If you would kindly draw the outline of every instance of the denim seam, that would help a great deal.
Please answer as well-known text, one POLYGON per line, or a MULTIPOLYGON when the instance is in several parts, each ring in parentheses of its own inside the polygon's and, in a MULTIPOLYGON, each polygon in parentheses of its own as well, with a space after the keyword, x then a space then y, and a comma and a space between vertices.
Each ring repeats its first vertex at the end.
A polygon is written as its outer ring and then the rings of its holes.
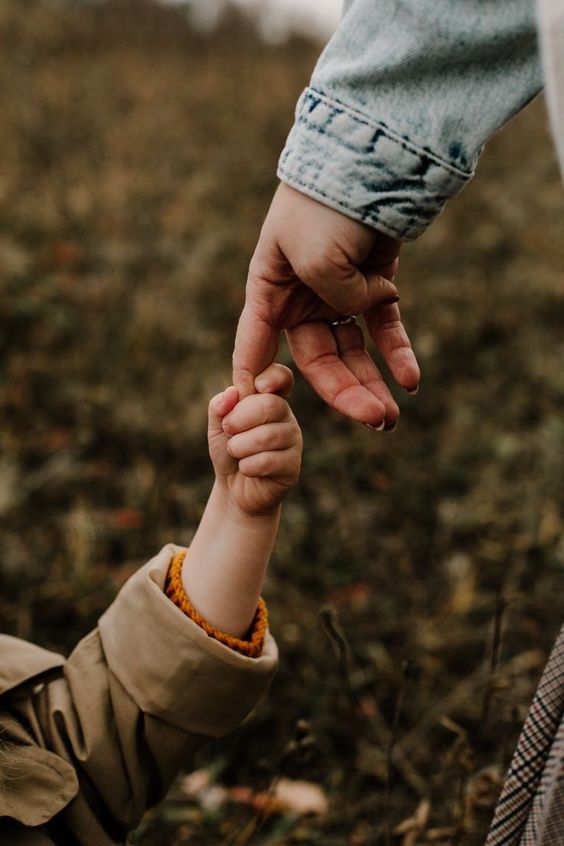
POLYGON ((332 118, 343 112, 358 123, 382 132, 387 137, 403 148, 423 158, 427 158, 454 175, 467 181, 474 176, 474 171, 463 171, 446 161, 430 150, 422 148, 415 144, 407 137, 395 132, 382 122, 372 120, 361 112, 335 98, 329 97, 313 87, 307 87, 302 95, 301 107, 297 121, 308 126, 308 122, 303 105, 307 99, 316 99, 325 103, 333 112, 332 118))

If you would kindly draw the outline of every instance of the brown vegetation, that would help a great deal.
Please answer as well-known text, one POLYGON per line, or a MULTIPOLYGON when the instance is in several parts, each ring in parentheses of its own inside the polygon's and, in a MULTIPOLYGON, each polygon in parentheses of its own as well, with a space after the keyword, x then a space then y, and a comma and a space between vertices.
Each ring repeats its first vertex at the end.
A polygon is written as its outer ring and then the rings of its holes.
MULTIPOLYGON (((201 756, 219 782, 264 793, 278 776, 320 783, 331 800, 327 816, 301 819, 228 802, 207 810, 179 790, 143 824, 135 842, 145 845, 243 843, 260 815, 256 844, 479 844, 483 839, 499 784, 551 642, 560 624, 564 552, 562 498, 564 470, 563 196, 544 127, 545 114, 538 103, 493 141, 474 183, 418 244, 406 248, 400 280, 403 311, 422 364, 424 381, 418 398, 399 395, 402 423, 391 437, 368 432, 330 413, 300 381, 293 402, 305 434, 304 478, 287 505, 267 593, 282 666, 269 699, 248 725, 201 756)), ((0 516, 2 537, 0 615, 2 630, 66 651, 93 623, 124 578, 167 541, 188 542, 211 484, 204 429, 206 398, 227 383, 235 322, 242 303, 246 267, 274 184, 274 170, 298 92, 306 82, 317 48, 298 40, 276 48, 260 45, 248 26, 233 17, 209 37, 193 33, 179 13, 139 1, 76 5, 5 1, 0 8, 0 367, 0 516)))

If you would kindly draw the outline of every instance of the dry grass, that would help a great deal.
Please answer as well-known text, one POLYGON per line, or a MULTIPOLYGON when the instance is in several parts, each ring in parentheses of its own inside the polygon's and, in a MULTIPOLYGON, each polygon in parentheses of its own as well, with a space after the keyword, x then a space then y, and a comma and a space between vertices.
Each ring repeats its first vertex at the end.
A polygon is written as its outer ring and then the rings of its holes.
MULTIPOLYGON (((385 844, 392 829, 429 798, 430 816, 417 842, 428 842, 429 829, 447 828, 442 844, 481 844, 502 773, 561 617, 564 426, 562 193, 546 134, 543 108, 538 103, 493 141, 474 182, 424 238, 405 250, 401 280, 403 310, 424 369, 418 398, 398 397, 404 415, 398 432, 385 438, 330 415, 303 384, 298 384, 294 404, 306 436, 303 480, 288 504, 267 593, 283 663, 270 697, 251 724, 205 753, 223 780, 263 789, 280 771, 321 783, 330 795, 332 811, 326 820, 269 819, 254 844, 385 844), (311 721, 316 751, 310 758, 285 753, 301 717, 311 721)), ((274 184, 275 161, 317 50, 298 40, 277 49, 260 46, 248 28, 233 19, 208 38, 192 33, 177 14, 137 0, 78 7, 29 1, 25 8, 5 0, 0 9, 0 227, 1 401, 0 515, 2 539, 0 616, 3 630, 66 650, 86 631, 126 576, 167 540, 188 541, 211 483, 204 438, 205 399, 226 382, 235 321, 242 302, 246 266, 274 184)), ((246 826, 250 810, 228 806, 209 814, 186 801, 171 801, 149 817, 136 842, 147 846, 226 843, 246 826)))

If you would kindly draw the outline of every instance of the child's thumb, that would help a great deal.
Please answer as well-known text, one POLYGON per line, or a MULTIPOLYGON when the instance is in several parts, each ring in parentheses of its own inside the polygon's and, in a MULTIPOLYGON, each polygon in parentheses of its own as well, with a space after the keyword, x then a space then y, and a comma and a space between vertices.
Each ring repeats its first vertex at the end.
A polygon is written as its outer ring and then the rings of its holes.
POLYGON ((292 371, 287 367, 278 363, 273 363, 255 378, 255 384, 256 390, 260 393, 268 393, 277 394, 287 399, 293 388, 294 378, 292 371))

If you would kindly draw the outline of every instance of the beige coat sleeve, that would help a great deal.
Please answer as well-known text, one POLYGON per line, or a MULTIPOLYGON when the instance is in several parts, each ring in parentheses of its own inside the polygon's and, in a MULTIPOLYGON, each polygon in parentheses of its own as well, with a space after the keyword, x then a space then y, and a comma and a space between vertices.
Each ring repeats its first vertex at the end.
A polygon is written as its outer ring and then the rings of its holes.
POLYGON ((179 549, 170 544, 128 581, 100 621, 97 629, 80 642, 60 672, 50 666, 56 677, 38 684, 34 666, 35 688, 24 684, 0 698, 0 717, 7 739, 19 742, 14 778, 9 773, 0 790, 0 841, 2 814, 28 826, 42 825, 56 843, 102 846, 124 842, 127 832, 137 825, 145 809, 161 799, 180 768, 189 768, 192 754, 205 738, 222 736, 242 722, 264 692, 276 668, 277 650, 271 635, 267 635, 263 654, 259 659, 246 658, 210 638, 166 597, 163 591, 168 565, 179 549))

